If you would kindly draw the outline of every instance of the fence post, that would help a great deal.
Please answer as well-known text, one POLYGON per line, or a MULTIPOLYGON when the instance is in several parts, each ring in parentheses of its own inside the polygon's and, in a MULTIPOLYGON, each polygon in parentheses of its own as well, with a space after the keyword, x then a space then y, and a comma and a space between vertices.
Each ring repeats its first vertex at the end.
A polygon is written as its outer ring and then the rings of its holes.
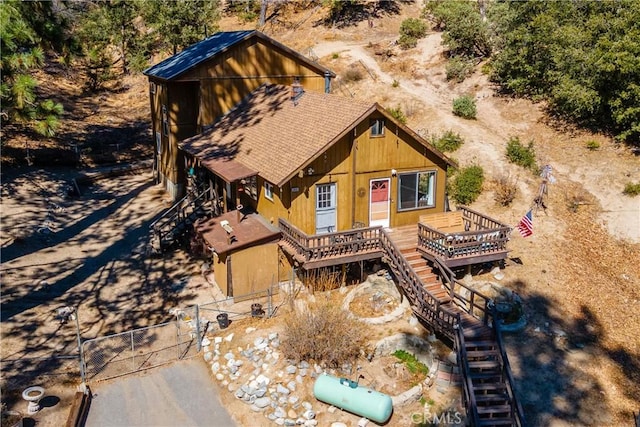
POLYGON ((195 324, 196 334, 196 345, 198 354, 201 350, 201 346, 200 325, 199 306, 197 303, 195 306, 195 318, 196 326, 195 324))
POLYGON ((132 362, 132 372, 135 372, 135 357, 134 338, 134 334, 132 330, 130 334, 131 336, 131 344, 132 362))
POLYGON ((86 379, 85 375, 85 371, 84 364, 85 364, 84 357, 82 342, 80 334, 80 330, 78 314, 78 310, 76 307, 75 312, 76 332, 79 350, 80 366, 80 372, 82 384, 84 384, 86 379))

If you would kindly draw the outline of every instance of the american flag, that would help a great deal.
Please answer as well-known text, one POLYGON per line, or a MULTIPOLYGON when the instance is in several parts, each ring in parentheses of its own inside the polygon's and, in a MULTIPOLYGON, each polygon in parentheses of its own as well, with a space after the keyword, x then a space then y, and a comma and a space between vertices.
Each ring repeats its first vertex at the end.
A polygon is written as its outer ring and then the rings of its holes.
POLYGON ((519 223, 517 227, 522 237, 527 237, 533 234, 532 213, 530 209, 522 218, 519 223))

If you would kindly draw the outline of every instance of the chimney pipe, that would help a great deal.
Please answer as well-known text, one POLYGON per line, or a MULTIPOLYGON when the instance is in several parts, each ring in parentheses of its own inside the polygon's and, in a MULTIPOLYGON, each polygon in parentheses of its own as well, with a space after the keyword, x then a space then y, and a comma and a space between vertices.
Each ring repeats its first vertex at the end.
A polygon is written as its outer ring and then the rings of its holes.
POLYGON ((238 206, 237 204, 237 209, 236 211, 237 217, 236 217, 238 225, 244 218, 244 216, 241 211, 243 209, 243 205, 239 204, 238 206))
POLYGON ((328 70, 324 72, 325 84, 325 93, 330 93, 331 89, 331 74, 328 70))

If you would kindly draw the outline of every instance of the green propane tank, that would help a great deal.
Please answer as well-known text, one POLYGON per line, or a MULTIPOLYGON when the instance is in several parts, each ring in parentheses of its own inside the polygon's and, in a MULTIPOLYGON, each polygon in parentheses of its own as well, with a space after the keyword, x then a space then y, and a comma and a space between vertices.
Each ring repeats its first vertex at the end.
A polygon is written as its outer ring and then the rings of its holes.
POLYGON ((319 400, 368 419, 381 424, 386 422, 392 414, 393 406, 391 397, 387 395, 364 386, 360 386, 357 382, 344 378, 339 378, 326 374, 322 374, 316 380, 314 386, 314 396, 319 400))

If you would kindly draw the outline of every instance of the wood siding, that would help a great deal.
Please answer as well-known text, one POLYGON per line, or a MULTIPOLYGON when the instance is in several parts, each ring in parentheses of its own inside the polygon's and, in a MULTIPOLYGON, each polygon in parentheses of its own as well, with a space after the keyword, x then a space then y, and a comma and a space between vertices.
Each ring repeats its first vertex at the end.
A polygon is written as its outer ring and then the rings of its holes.
POLYGON ((213 259, 214 276, 217 284, 225 296, 229 296, 229 263, 230 265, 233 296, 240 296, 268 289, 272 283, 278 281, 279 269, 278 243, 268 243, 243 249, 239 251, 219 257, 215 253, 213 259), (256 263, 256 259, 261 261, 256 263))
POLYGON ((435 212, 443 212, 445 205, 446 162, 387 119, 384 136, 372 137, 369 130, 369 120, 383 117, 374 113, 356 126, 355 131, 350 131, 309 165, 302 168, 302 175, 295 176, 280 189, 274 186, 273 201, 264 198, 263 180, 259 178, 260 194, 257 211, 276 225, 279 217, 284 218, 307 234, 315 234, 316 186, 320 184, 335 183, 337 192, 337 231, 352 229, 358 223, 369 226, 369 217, 370 179, 390 178, 390 227, 417 223, 420 215, 435 212), (399 211, 397 206, 398 192, 398 177, 392 177, 392 168, 399 174, 405 172, 436 171, 435 194, 435 207, 399 211), (309 166, 314 172, 309 175, 309 166))
POLYGON ((297 76, 305 90, 323 92, 325 88, 325 80, 323 75, 303 63, 293 55, 288 52, 281 50, 258 38, 251 38, 235 45, 230 49, 203 63, 170 82, 164 82, 150 78, 149 82, 156 82, 156 93, 151 95, 151 116, 153 131, 162 133, 162 146, 158 168, 160 181, 170 180, 172 184, 182 183, 184 179, 184 159, 177 147, 178 142, 200 133, 204 127, 211 124, 238 104, 245 97, 263 83, 274 83, 290 85, 297 76), (167 107, 169 134, 165 135, 163 130, 162 105, 167 107))
POLYGON ((201 113, 199 119, 200 125, 207 125, 215 122, 217 118, 226 113, 260 85, 267 82, 277 84, 291 85, 295 76, 299 77, 301 83, 306 90, 324 92, 324 76, 304 65, 296 58, 283 51, 275 50, 272 46, 257 38, 252 38, 239 43, 228 51, 220 54, 181 76, 177 81, 201 81, 201 113))

